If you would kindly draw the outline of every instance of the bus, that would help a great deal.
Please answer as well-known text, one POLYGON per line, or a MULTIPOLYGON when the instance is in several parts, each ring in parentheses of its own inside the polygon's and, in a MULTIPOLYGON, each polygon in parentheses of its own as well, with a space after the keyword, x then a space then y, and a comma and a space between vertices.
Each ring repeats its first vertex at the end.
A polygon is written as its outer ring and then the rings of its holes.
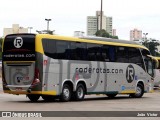
POLYGON ((43 34, 12 34, 6 36, 3 43, 2 72, 3 89, 4 93, 7 93, 17 95, 26 95, 31 101, 36 102, 41 97, 46 101, 51 100, 58 99, 64 102, 72 100, 80 101, 84 99, 85 95, 96 94, 102 94, 106 95, 110 98, 114 97, 118 94, 127 94, 131 97, 139 98, 143 96, 144 93, 151 92, 153 91, 153 61, 150 55, 150 51, 145 47, 139 44, 132 41, 119 40, 107 38, 95 37, 68 37, 55 35, 43 34))
POLYGON ((155 71, 154 76, 154 86, 155 88, 159 88, 160 86, 160 57, 154 57, 158 60, 158 64, 159 63, 157 68, 154 69, 154 73, 155 71))

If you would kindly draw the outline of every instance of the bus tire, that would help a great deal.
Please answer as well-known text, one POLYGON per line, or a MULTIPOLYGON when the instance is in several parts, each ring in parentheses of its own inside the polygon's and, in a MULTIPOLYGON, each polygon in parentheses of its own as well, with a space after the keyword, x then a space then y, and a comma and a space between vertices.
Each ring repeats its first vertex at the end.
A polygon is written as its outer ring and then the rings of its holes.
POLYGON ((142 84, 138 83, 137 87, 136 88, 136 93, 132 94, 130 94, 130 97, 137 98, 141 98, 143 96, 144 92, 144 88, 142 84))
POLYGON ((105 94, 110 98, 114 98, 117 94, 105 94))
POLYGON ((32 94, 28 94, 27 97, 31 100, 29 101, 36 102, 37 102, 40 97, 40 95, 32 94))
POLYGON ((72 94, 71 88, 68 84, 64 84, 61 95, 60 96, 60 101, 64 102, 68 102, 71 98, 71 94, 72 94))
POLYGON ((84 99, 85 93, 85 88, 83 84, 78 84, 74 95, 76 101, 82 101, 84 99))

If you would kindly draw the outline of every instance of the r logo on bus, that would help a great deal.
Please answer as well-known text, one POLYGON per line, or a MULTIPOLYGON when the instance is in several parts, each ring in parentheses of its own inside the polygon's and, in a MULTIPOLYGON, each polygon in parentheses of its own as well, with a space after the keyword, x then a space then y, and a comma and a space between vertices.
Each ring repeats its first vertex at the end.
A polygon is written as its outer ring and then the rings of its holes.
POLYGON ((20 37, 16 37, 14 41, 14 45, 17 49, 18 48, 22 47, 23 43, 23 39, 20 37))
POLYGON ((135 71, 133 66, 131 65, 130 64, 127 68, 126 73, 126 78, 128 82, 129 83, 130 83, 134 80, 135 76, 135 71))

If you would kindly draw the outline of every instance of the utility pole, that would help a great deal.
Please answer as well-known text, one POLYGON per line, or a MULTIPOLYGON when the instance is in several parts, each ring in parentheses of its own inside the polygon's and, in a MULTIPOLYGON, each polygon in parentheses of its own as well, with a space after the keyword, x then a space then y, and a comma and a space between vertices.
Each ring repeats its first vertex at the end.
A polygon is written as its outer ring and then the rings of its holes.
POLYGON ((101 0, 101 9, 100 18, 101 16, 100 25, 100 30, 102 30, 102 10, 103 4, 103 0, 101 0))

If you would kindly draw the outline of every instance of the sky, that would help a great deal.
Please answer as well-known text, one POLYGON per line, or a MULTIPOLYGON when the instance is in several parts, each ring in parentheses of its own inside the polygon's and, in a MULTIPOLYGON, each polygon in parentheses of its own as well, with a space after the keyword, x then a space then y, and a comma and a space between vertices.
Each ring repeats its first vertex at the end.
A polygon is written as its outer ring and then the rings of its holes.
MULTIPOLYGON (((100 4, 101 0, 0 0, 0 36, 3 36, 3 28, 11 28, 13 24, 18 24, 23 27, 33 27, 32 32, 36 34, 36 30, 42 30, 47 29, 47 23, 44 18, 52 19, 49 24, 50 30, 55 30, 55 34, 61 35, 72 36, 74 35, 74 31, 83 31, 86 33, 87 27, 86 29, 87 23, 87 16, 95 16, 96 11, 100 10, 100 4)), ((113 29, 117 29, 117 34, 120 39, 129 40, 129 32, 135 28, 142 30, 142 33, 148 33, 147 38, 152 38, 160 40, 160 0, 103 0, 103 10, 105 16, 111 16, 113 20, 113 29)))

